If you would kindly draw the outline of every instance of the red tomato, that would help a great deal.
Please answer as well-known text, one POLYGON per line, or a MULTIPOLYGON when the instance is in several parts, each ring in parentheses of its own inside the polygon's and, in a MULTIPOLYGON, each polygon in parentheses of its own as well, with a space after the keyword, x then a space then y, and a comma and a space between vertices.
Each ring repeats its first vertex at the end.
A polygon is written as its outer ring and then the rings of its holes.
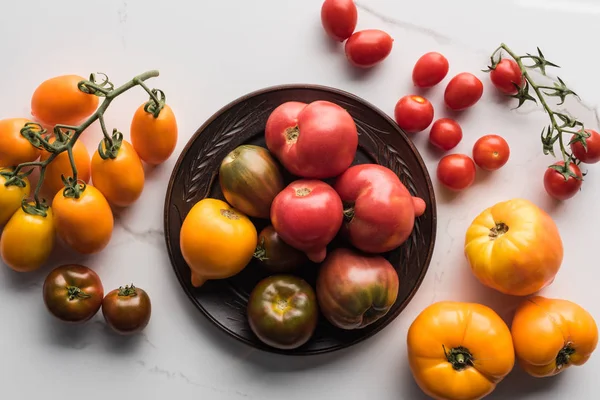
POLYGON ((352 65, 362 68, 370 68, 383 61, 391 52, 393 45, 393 38, 387 33, 381 30, 373 29, 369 29, 356 32, 348 39, 345 45, 345 51, 347 58, 352 65))
POLYGON ((497 170, 506 164, 510 155, 510 149, 508 143, 500 136, 491 134, 483 136, 476 141, 473 148, 473 158, 475 163, 482 169, 490 171, 497 170))
POLYGON ((333 39, 342 42, 347 39, 353 34, 356 27, 358 14, 356 6, 352 0, 325 0, 321 9, 321 21, 324 29, 329 36, 333 39))
POLYGON ((495 87, 506 94, 516 94, 518 91, 514 84, 521 86, 524 84, 524 77, 517 63, 512 59, 507 59, 505 58, 500 61, 495 68, 490 73, 490 78, 495 87))
POLYGON ((434 123, 430 131, 429 140, 433 145, 443 150, 447 151, 457 146, 460 142, 462 140, 463 134, 461 126, 455 120, 448 118, 441 118, 434 123))
POLYGON ((474 75, 468 72, 464 72, 458 74, 452 78, 445 89, 444 98, 446 105, 451 109, 457 111, 464 110, 476 104, 482 96, 483 92, 483 83, 474 75))
MULTIPOLYGON (((552 197, 558 200, 566 200, 572 198, 581 188, 583 181, 583 176, 578 166, 571 162, 569 166, 570 171, 577 176, 577 178, 570 176, 566 178, 559 172, 552 168, 548 167, 544 175, 544 186, 547 193, 552 197)), ((564 166, 565 165, 564 161, 559 161, 552 165, 564 166)))
POLYGON ((459 191, 467 188, 474 183, 476 172, 476 166, 472 159, 466 155, 462 154, 451 154, 442 158, 439 162, 437 169, 437 178, 443 185, 452 190, 459 191))
POLYGON ((433 120, 434 114, 434 109, 430 101, 418 95, 409 95, 401 98, 396 104, 394 113, 397 124, 404 130, 409 133, 414 133, 419 132, 427 128, 433 120))
MULTIPOLYGON (((585 139, 587 149, 583 146, 581 142, 575 142, 570 145, 573 155, 579 160, 584 163, 588 164, 592 164, 596 163, 600 161, 600 134, 594 130, 588 129, 587 128, 586 132, 591 135, 585 139)), ((576 136, 574 135, 572 139, 576 136)))
POLYGON ((435 86, 443 80, 449 71, 449 63, 445 56, 437 52, 429 52, 420 57, 417 61, 413 69, 412 78, 414 85, 418 87, 425 88, 435 86))

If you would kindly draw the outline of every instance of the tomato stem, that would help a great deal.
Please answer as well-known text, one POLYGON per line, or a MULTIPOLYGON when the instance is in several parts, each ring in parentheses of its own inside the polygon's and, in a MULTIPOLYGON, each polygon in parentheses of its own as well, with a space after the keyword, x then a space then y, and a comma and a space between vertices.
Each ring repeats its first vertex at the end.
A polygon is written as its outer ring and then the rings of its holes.
POLYGON ((265 241, 264 237, 263 237, 258 245, 255 250, 253 257, 259 259, 257 260, 263 261, 268 260, 267 254, 265 246, 265 241))
POLYGON ((124 287, 119 287, 118 292, 118 296, 128 297, 132 297, 137 296, 137 292, 136 288, 132 283, 131 285, 127 285, 124 287))
POLYGON ((469 350, 462 346, 450 349, 450 351, 447 351, 444 345, 442 345, 445 356, 448 362, 450 362, 454 370, 460 371, 473 366, 474 359, 469 350))
POLYGON ((497 223, 494 227, 490 229, 489 237, 493 240, 501 236, 507 232, 508 232, 509 228, 505 223, 499 222, 501 223, 497 223))
POLYGON ((72 301, 76 299, 81 299, 90 298, 91 296, 82 291, 79 287, 73 286, 68 286, 67 289, 67 296, 69 301, 72 301))
POLYGON ((561 369, 565 367, 564 366, 568 365, 570 361, 570 357, 575 353, 575 348, 574 350, 571 344, 572 343, 567 343, 559 352, 556 358, 556 361, 557 369, 561 369))
POLYGON ((344 208, 343 212, 346 222, 351 222, 355 215, 355 211, 353 206, 349 206, 349 207, 344 208))

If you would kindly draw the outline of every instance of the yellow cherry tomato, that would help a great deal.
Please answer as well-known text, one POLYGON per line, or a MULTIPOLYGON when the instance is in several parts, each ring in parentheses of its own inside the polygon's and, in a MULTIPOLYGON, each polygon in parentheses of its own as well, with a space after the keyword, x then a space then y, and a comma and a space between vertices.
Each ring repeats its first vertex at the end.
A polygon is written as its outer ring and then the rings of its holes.
POLYGON ((178 136, 178 128, 175 116, 171 108, 166 103, 157 118, 144 110, 144 104, 138 108, 133 117, 130 128, 130 133, 132 144, 140 158, 145 162, 151 165, 157 165, 162 163, 170 157, 176 147, 178 136))
POLYGON ((30 192, 30 183, 27 177, 21 178, 21 185, 17 185, 13 184, 6 186, 7 178, 1 172, 10 172, 12 169, 0 168, 0 227, 6 224, 12 216, 21 206, 23 200, 29 196, 30 192))
MULTIPOLYGON (((26 138, 21 135, 21 129, 28 123, 33 122, 23 118, 11 118, 1 120, 0 121, 0 167, 14 167, 22 163, 35 161, 40 156, 40 150, 32 145, 26 138)), ((39 131, 39 129, 34 128, 34 130, 39 131)))
MULTIPOLYGON (((42 186, 42 192, 50 198, 55 196, 57 192, 64 190, 65 187, 61 175, 66 178, 74 175, 67 151, 63 151, 53 161, 48 164, 42 186)), ((91 177, 90 166, 90 155, 84 143, 79 140, 73 145, 73 156, 78 174, 78 180, 88 183, 91 177)), ((46 151, 42 151, 40 160, 44 161, 49 158, 51 154, 46 151)), ((52 143, 56 142, 53 136, 48 142, 52 143)))

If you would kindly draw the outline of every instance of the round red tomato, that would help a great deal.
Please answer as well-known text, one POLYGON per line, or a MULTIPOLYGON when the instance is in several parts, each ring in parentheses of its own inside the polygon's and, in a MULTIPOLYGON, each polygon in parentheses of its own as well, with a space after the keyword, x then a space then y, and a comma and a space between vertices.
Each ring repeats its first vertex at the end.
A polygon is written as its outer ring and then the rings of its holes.
POLYGON ((476 104, 482 96, 483 92, 483 85, 480 79, 468 72, 464 72, 458 74, 452 78, 445 89, 444 98, 446 105, 451 109, 457 111, 464 110, 476 104))
POLYGON ((141 331, 148 325, 151 315, 151 304, 149 296, 143 289, 136 287, 132 285, 113 290, 107 294, 102 303, 102 312, 106 322, 115 332, 124 335, 134 334, 141 331))
MULTIPOLYGON (((586 132, 591 135, 585 139, 586 145, 586 149, 580 141, 574 142, 570 145, 573 155, 579 160, 584 163, 588 164, 592 164, 596 163, 600 161, 600 134, 594 130, 588 129, 587 128, 586 132)), ((572 139, 576 136, 574 135, 572 139)))
POLYGON ((409 95, 401 98, 396 104, 394 112, 397 124, 404 130, 409 133, 414 133, 419 132, 427 128, 433 120, 434 114, 434 109, 430 101, 421 96, 415 95, 409 95))
POLYGON ((383 61, 391 52, 393 45, 393 38, 387 33, 381 30, 375 29, 369 29, 356 32, 346 41, 345 47, 345 51, 348 61, 354 66, 362 68, 370 68, 383 61))
POLYGON ((490 73, 490 78, 495 87, 504 93, 509 94, 516 94, 518 91, 514 84, 521 86, 524 84, 524 78, 520 68, 514 60, 505 58, 500 61, 490 73))
POLYGON ((455 120, 448 118, 441 118, 434 123, 430 131, 429 140, 433 145, 443 150, 447 151, 457 146, 460 142, 462 140, 463 134, 461 126, 455 120))
POLYGON ((415 86, 423 88, 426 88, 434 86, 441 82, 446 76, 449 70, 449 63, 445 56, 437 52, 429 52, 420 57, 413 68, 412 79, 415 86))
MULTIPOLYGON (((577 165, 571 162, 568 167, 571 173, 575 175, 576 177, 571 176, 565 177, 562 173, 551 167, 547 168, 543 179, 546 192, 552 197, 558 200, 566 200, 571 198, 577 194, 581 187, 583 182, 583 176, 581 171, 577 165)), ((564 168, 565 164, 564 161, 559 161, 552 165, 564 168)))
POLYGON ((506 164, 510 155, 510 149, 508 144, 505 139, 497 135, 492 134, 483 136, 476 141, 473 148, 473 158, 475 163, 482 169, 490 171, 497 170, 506 164))
POLYGON ((476 166, 472 159, 466 155, 462 154, 451 154, 444 157, 439 161, 437 169, 437 178, 447 188, 455 191, 459 191, 467 188, 474 183, 476 172, 476 166))
POLYGON ((353 34, 356 27, 358 14, 356 5, 354 4, 353 0, 325 0, 321 9, 321 19, 323 27, 327 34, 333 39, 342 42, 347 39, 353 34))

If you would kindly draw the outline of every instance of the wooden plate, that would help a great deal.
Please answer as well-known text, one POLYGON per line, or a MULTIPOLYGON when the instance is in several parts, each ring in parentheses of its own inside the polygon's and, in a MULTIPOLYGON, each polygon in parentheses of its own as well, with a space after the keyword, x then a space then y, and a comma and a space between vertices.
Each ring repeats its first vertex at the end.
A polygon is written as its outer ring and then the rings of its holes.
MULTIPOLYGON (((224 332, 256 348, 278 353, 304 355, 330 352, 350 346, 372 336, 386 326, 401 313, 418 289, 427 271, 433 251, 436 231, 436 208, 434 191, 426 168, 417 150, 397 124, 377 108, 356 96, 333 88, 313 85, 287 85, 267 88, 246 95, 227 105, 215 114, 198 130, 187 144, 174 168, 167 191, 165 205, 165 233, 167 246, 173 268, 185 292, 196 307, 224 332), (346 331, 335 328, 322 317, 312 339, 301 347, 291 351, 281 351, 262 344, 250 330, 246 317, 246 307, 249 294, 257 282, 267 274, 256 259, 235 277, 225 280, 207 282, 200 288, 194 288, 190 282, 190 271, 181 254, 179 243, 182 221, 195 203, 205 197, 223 198, 218 181, 218 169, 223 158, 238 145, 250 143, 264 146, 264 126, 271 111, 282 103, 288 101, 312 102, 316 100, 328 100, 346 108, 355 120, 359 134, 359 150, 354 164, 377 163, 394 170, 412 194, 425 200, 427 207, 425 214, 417 219, 412 236, 399 248, 385 255, 398 272, 400 280, 399 297, 387 315, 375 323, 361 330, 346 331)), ((308 265, 298 274, 314 286, 318 265, 308 265)), ((259 232, 269 221, 255 220, 259 232)))

